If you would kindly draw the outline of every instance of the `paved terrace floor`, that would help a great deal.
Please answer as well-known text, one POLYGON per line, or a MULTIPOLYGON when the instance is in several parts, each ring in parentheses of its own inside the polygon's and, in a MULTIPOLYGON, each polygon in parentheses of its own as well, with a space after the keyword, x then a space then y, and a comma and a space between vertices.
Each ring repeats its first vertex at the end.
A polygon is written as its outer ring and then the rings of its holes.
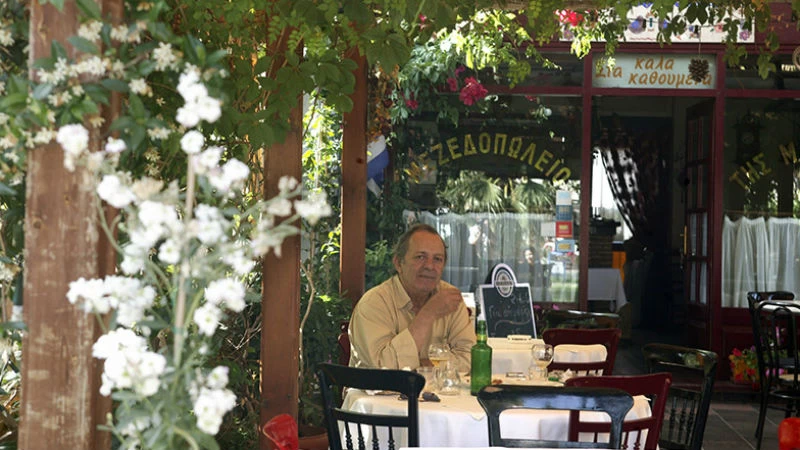
MULTIPOLYGON (((719 382, 712 402, 704 437, 703 450, 727 450, 756 449, 755 429, 758 413, 758 398, 756 394, 742 389, 727 382, 719 382)), ((654 331, 634 329, 631 334, 631 338, 620 340, 614 374, 639 374, 645 372, 644 363, 641 353, 641 348, 645 343, 656 342, 680 344, 679 339, 662 330, 654 331)), ((761 450, 774 450, 778 449, 777 428, 784 415, 779 411, 769 410, 767 416, 761 450)), ((727 364, 727 355, 723 355, 720 362, 727 364)))

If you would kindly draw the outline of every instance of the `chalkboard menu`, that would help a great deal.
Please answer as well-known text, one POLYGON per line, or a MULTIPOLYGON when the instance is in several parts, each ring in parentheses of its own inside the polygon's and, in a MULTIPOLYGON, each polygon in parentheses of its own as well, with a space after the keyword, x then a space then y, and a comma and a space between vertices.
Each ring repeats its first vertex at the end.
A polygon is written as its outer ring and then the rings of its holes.
POLYGON ((492 271, 490 279, 492 283, 480 285, 476 294, 480 308, 479 318, 486 320, 488 337, 506 337, 510 335, 525 335, 536 337, 536 331, 529 283, 517 283, 512 269, 507 264, 496 264, 492 271))

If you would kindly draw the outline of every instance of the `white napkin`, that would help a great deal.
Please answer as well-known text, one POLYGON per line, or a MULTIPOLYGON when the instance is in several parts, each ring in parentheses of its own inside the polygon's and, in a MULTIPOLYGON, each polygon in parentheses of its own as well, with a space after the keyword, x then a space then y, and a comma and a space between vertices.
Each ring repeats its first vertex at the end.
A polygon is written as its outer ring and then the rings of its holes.
POLYGON ((503 350, 510 350, 529 349, 535 344, 542 344, 544 340, 538 339, 531 339, 527 341, 512 341, 505 338, 487 338, 487 344, 494 349, 503 350))

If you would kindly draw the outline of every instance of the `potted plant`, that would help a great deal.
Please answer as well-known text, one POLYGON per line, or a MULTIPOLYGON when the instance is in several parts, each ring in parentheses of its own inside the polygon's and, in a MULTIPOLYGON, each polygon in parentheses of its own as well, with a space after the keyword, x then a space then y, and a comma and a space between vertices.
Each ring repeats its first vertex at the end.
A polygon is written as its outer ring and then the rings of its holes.
POLYGON ((731 375, 731 381, 736 384, 750 384, 754 390, 759 388, 759 379, 758 362, 755 347, 751 347, 740 350, 735 347, 729 356, 731 375))

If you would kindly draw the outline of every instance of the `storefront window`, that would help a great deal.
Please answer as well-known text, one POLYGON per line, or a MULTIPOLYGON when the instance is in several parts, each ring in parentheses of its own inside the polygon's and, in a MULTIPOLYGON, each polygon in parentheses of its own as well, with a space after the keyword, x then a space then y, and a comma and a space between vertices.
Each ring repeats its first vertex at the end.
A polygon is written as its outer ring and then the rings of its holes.
POLYGON ((529 282, 534 302, 577 302, 578 269, 577 226, 579 222, 580 173, 581 161, 580 142, 581 102, 579 97, 556 97, 508 95, 499 97, 493 110, 461 117, 457 126, 422 120, 410 121, 398 141, 408 154, 409 195, 415 206, 406 211, 406 220, 429 223, 437 228, 448 244, 448 261, 443 278, 465 292, 473 292, 485 282, 495 264, 506 263, 514 270, 519 282, 529 282))
POLYGON ((800 293, 800 224, 800 148, 800 103, 794 99, 731 99, 727 101, 725 141, 724 174, 724 207, 722 269, 722 307, 747 307, 746 292, 784 290, 800 293))

